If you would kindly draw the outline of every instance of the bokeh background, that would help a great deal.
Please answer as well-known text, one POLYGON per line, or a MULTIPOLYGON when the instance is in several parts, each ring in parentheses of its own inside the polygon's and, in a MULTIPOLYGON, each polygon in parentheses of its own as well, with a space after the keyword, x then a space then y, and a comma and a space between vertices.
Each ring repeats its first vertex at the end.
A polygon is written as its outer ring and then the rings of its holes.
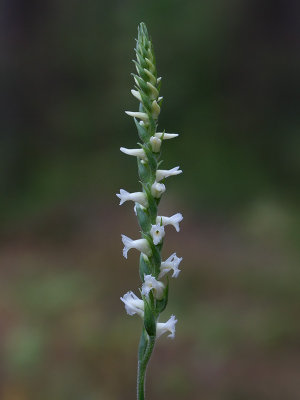
POLYGON ((175 251, 184 258, 180 278, 171 282, 170 300, 164 319, 174 313, 178 319, 176 339, 160 338, 151 361, 147 383, 149 399, 230 400, 295 400, 300 398, 299 254, 300 220, 299 193, 300 162, 299 111, 299 23, 300 3, 296 1, 226 0, 199 1, 193 0, 112 1, 94 0, 3 0, 0 5, 1 25, 1 112, 0 283, 0 399, 6 400, 129 400, 135 397, 136 353, 141 326, 141 320, 126 315, 119 296, 138 287, 138 255, 132 252, 126 262, 122 255, 121 232, 136 238, 139 230, 130 204, 119 207, 115 194, 121 187, 133 192, 138 189, 135 161, 119 152, 119 146, 134 147, 138 137, 133 122, 123 110, 135 110, 137 103, 131 95, 134 51, 137 24, 144 20, 153 38, 164 99, 159 127, 169 132, 180 132, 180 138, 165 143, 163 159, 165 168, 181 165, 185 174, 167 181, 167 193, 161 204, 161 214, 171 215, 179 211, 185 215, 180 234, 168 229, 164 257, 175 251))

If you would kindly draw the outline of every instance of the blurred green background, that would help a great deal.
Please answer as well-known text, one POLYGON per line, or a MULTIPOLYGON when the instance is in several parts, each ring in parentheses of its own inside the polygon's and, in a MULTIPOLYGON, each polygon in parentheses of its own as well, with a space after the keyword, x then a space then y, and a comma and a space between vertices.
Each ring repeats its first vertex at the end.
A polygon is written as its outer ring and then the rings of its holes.
POLYGON ((160 213, 167 215, 180 211, 185 216, 180 234, 168 229, 164 257, 175 251, 184 258, 179 279, 171 281, 170 300, 164 319, 174 313, 178 319, 176 339, 160 338, 151 361, 147 383, 149 399, 230 400, 295 400, 300 398, 299 252, 300 222, 299 191, 300 164, 299 69, 299 21, 300 3, 296 1, 220 0, 207 1, 185 0, 119 1, 3 0, 0 5, 1 25, 1 128, 0 265, 0 400, 131 400, 135 397, 136 354, 141 324, 138 318, 127 316, 118 297, 138 287, 138 255, 132 252, 126 262, 122 257, 120 233, 137 238, 138 227, 130 204, 119 207, 115 194, 121 187, 133 192, 138 189, 136 163, 119 152, 119 146, 134 147, 138 137, 133 122, 123 110, 136 110, 137 102, 131 95, 134 51, 137 23, 146 22, 154 42, 164 101, 159 127, 169 132, 180 132, 179 138, 164 144, 164 168, 180 165, 185 173, 167 181, 167 192, 161 203, 160 213))

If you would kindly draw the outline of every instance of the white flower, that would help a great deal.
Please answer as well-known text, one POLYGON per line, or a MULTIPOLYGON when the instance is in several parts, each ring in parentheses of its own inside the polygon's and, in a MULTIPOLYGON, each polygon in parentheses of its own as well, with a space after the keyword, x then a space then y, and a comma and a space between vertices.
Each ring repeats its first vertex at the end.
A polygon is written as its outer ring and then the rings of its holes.
POLYGON ((157 182, 154 182, 154 183, 151 188, 151 194, 156 198, 160 198, 162 194, 166 191, 166 189, 165 185, 157 182))
POLYGON ((181 213, 178 213, 170 217, 161 216, 157 216, 156 221, 157 225, 158 223, 162 223, 163 226, 170 225, 171 225, 175 228, 178 233, 180 229, 179 227, 179 223, 183 220, 183 217, 181 213))
POLYGON ((125 111, 126 114, 135 118, 138 118, 144 121, 144 122, 148 122, 149 118, 147 114, 148 113, 138 112, 125 111))
POLYGON ((161 263, 160 269, 160 273, 158 277, 160 279, 165 275, 171 270, 173 270, 173 272, 172 277, 177 278, 178 274, 179 276, 180 271, 178 268, 181 261, 182 261, 182 257, 180 258, 176 256, 176 253, 173 253, 168 259, 161 263))
MULTIPOLYGON (((152 99, 157 99, 159 95, 159 93, 155 86, 154 86, 149 82, 147 82, 147 85, 151 92, 150 96, 151 96, 152 99)), ((159 79, 159 77, 157 80, 157 84, 159 79)))
POLYGON ((165 140, 174 138, 178 136, 180 136, 176 133, 168 133, 160 132, 156 132, 155 134, 155 138, 156 136, 157 138, 165 140), (163 135, 163 139, 162 137, 163 135))
POLYGON ((132 89, 131 91, 132 95, 136 98, 141 102, 142 102, 142 99, 139 91, 135 90, 132 89))
POLYGON ((149 78, 151 83, 154 85, 156 84, 156 79, 154 75, 148 70, 145 68, 144 69, 145 73, 147 74, 149 78))
POLYGON ((156 336, 159 337, 163 334, 168 332, 171 334, 167 336, 173 339, 175 336, 175 326, 177 322, 174 315, 172 315, 168 321, 164 323, 160 323, 158 322, 156 326, 156 336))
POLYGON ((179 169, 179 166, 178 166, 168 170, 157 170, 156 173, 156 181, 158 182, 165 178, 169 177, 170 176, 178 175, 178 174, 182 173, 182 170, 179 169))
POLYGON ((125 304, 125 307, 127 314, 132 315, 137 314, 141 317, 143 318, 144 316, 144 301, 140 299, 131 291, 129 291, 122 297, 120 297, 121 301, 125 304))
POLYGON ((147 158, 145 153, 143 149, 142 148, 136 149, 129 149, 122 147, 119 150, 125 154, 138 157, 139 158, 146 160, 147 158))
POLYGON ((165 235, 164 226, 159 224, 153 225, 152 226, 150 232, 151 235, 153 239, 153 243, 156 245, 160 243, 165 235))
POLYGON ((120 235, 122 236, 122 241, 124 245, 123 251, 123 255, 127 260, 127 254, 130 249, 134 248, 143 253, 144 253, 149 256, 152 254, 151 249, 147 240, 143 239, 133 240, 128 237, 124 235, 120 235))
POLYGON ((158 117, 160 113, 160 107, 155 99, 152 103, 152 107, 151 105, 152 110, 152 114, 155 119, 158 118, 158 117))
POLYGON ((153 136, 150 138, 151 148, 152 146, 152 151, 156 153, 160 151, 162 141, 160 141, 162 140, 156 137, 157 136, 153 136))
POLYGON ((144 207, 148 207, 148 202, 146 194, 142 192, 138 192, 130 193, 123 189, 120 189, 120 195, 118 192, 116 195, 120 200, 120 205, 129 200, 132 201, 136 202, 140 204, 144 207))
POLYGON ((150 291, 153 290, 153 294, 157 299, 161 299, 163 295, 164 289, 165 287, 163 283, 157 280, 151 274, 149 275, 144 275, 144 282, 142 286, 142 290, 141 292, 144 296, 148 296, 150 291))

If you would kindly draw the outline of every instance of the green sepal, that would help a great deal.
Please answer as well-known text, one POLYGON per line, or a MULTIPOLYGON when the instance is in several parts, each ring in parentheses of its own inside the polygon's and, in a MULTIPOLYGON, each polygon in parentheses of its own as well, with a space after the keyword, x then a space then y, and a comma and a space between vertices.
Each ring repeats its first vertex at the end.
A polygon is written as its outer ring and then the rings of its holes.
POLYGON ((163 297, 161 300, 156 300, 156 309, 157 315, 163 312, 165 309, 167 305, 168 301, 169 283, 169 281, 168 280, 166 286, 164 290, 163 297))
POLYGON ((151 171, 148 163, 143 164, 139 158, 137 158, 138 168, 138 170, 139 176, 142 182, 145 183, 149 181, 151 177, 151 171))
POLYGON ((138 51, 136 49, 136 55, 137 61, 142 68, 147 68, 148 64, 146 60, 142 57, 138 51))
POLYGON ((145 146, 141 145, 147 157, 148 161, 152 174, 155 180, 155 175, 157 167, 157 162, 155 157, 152 151, 153 150, 150 150, 148 146, 145 146))
POLYGON ((150 90, 147 85, 145 81, 142 78, 137 75, 133 73, 132 72, 132 76, 134 76, 134 79, 135 77, 138 83, 139 88, 144 92, 147 94, 148 94, 150 90))
POLYGON ((152 310, 150 305, 145 297, 146 296, 142 296, 144 301, 144 326, 149 336, 153 336, 152 337, 156 335, 156 322, 154 313, 152 310))
POLYGON ((141 228, 143 232, 148 232, 151 228, 151 221, 150 216, 147 210, 147 209, 142 208, 137 202, 136 205, 136 209, 138 221, 141 228))
POLYGON ((147 109, 149 114, 151 114, 152 106, 148 96, 143 93, 143 91, 139 90, 139 92, 141 96, 143 105, 144 105, 145 109, 147 109))
POLYGON ((148 258, 144 258, 148 256, 146 256, 141 253, 140 256, 139 274, 140 274, 141 281, 144 282, 144 275, 147 275, 151 274, 151 264, 148 258))
POLYGON ((134 121, 136 125, 138 132, 138 134, 140 138, 143 142, 148 142, 150 137, 150 136, 147 130, 141 125, 139 123, 135 117, 134 120, 134 121))
POLYGON ((152 196, 151 191, 151 186, 149 185, 143 185, 144 190, 147 196, 148 204, 148 209, 150 213, 151 223, 154 224, 156 223, 157 209, 157 203, 156 199, 152 196))
POLYGON ((137 71, 140 76, 144 81, 148 81, 149 80, 148 76, 144 70, 139 64, 136 60, 132 60, 134 63, 137 69, 137 71))
POLYGON ((143 237, 147 240, 151 248, 152 254, 150 258, 149 256, 149 261, 151 262, 152 268, 153 273, 156 278, 158 276, 160 272, 161 260, 160 249, 161 251, 161 244, 155 246, 153 242, 152 237, 148 234, 143 233, 143 237))
POLYGON ((139 344, 138 351, 138 359, 141 360, 144 358, 145 351, 148 343, 148 336, 146 331, 144 327, 143 328, 143 329, 139 344))

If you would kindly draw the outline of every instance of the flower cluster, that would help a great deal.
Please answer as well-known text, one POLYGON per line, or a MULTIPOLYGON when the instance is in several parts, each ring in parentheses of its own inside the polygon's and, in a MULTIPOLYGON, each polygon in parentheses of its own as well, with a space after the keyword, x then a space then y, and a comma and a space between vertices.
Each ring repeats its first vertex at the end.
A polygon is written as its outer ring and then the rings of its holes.
POLYGON ((159 316, 166 306, 168 299, 168 283, 165 279, 168 273, 172 272, 172 277, 176 278, 180 274, 179 266, 182 259, 174 253, 164 261, 160 258, 165 234, 165 226, 172 225, 178 233, 180 231, 179 223, 184 219, 180 213, 170 216, 160 216, 156 214, 161 197, 166 190, 165 182, 166 178, 181 174, 179 166, 167 170, 159 169, 162 145, 163 141, 178 137, 176 133, 157 132, 157 122, 163 98, 159 95, 161 83, 161 78, 157 76, 156 66, 152 43, 149 37, 145 24, 141 23, 138 30, 138 38, 135 51, 136 55, 135 65, 137 74, 133 74, 135 88, 130 92, 139 102, 139 111, 125 111, 129 116, 133 117, 141 142, 137 149, 120 148, 122 153, 136 157, 138 166, 139 179, 142 186, 141 191, 130 193, 122 188, 117 196, 120 200, 120 205, 127 201, 133 201, 135 210, 141 230, 141 238, 134 240, 122 234, 123 250, 123 255, 126 259, 130 249, 137 249, 140 253, 140 274, 142 285, 140 290, 141 298, 137 297, 132 291, 127 292, 121 299, 129 316, 137 313, 144 321, 144 327, 149 337, 158 337, 165 333, 169 333, 169 337, 173 338, 175 334, 175 325, 177 321, 173 314, 167 322, 159 322, 159 316))

